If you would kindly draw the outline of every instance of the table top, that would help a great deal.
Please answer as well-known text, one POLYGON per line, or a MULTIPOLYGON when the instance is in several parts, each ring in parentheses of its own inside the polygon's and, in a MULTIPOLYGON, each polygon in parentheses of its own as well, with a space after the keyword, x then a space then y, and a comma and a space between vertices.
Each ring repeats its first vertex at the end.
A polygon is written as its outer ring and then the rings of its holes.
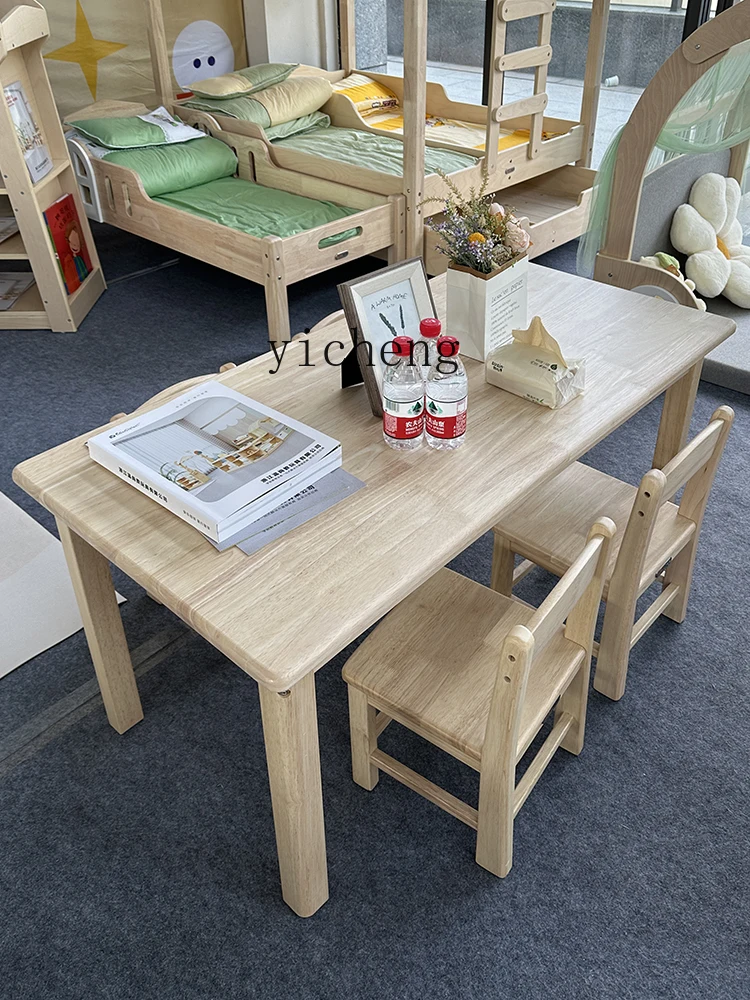
MULTIPOLYGON (((265 355, 218 376, 219 381, 342 440, 344 466, 368 487, 249 557, 235 548, 220 554, 193 528, 89 459, 85 443, 95 430, 20 464, 13 473, 16 482, 259 682, 282 691, 323 664, 487 530, 530 491, 569 465, 679 378, 735 330, 730 320, 531 264, 529 279, 529 312, 539 314, 568 357, 586 357, 586 393, 554 412, 484 383, 481 363, 467 361, 470 384, 467 440, 461 449, 449 453, 423 448, 411 453, 394 452, 383 443, 380 424, 371 414, 363 386, 341 390, 339 370, 324 363, 323 348, 329 341, 351 342, 347 326, 340 318, 309 336, 311 367, 298 367, 304 360, 302 342, 292 341, 276 374, 273 355, 265 355)), ((443 276, 432 281, 436 305, 443 314, 445 281, 443 276)), ((332 357, 337 360, 344 352, 334 347, 332 357)))

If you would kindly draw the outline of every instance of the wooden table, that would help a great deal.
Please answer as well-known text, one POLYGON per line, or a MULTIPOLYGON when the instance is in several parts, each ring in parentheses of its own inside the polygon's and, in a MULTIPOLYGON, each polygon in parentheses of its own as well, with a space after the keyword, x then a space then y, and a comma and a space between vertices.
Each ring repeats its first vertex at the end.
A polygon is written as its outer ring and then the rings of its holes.
MULTIPOLYGON (((342 440, 345 468, 368 483, 366 489, 250 557, 235 548, 219 554, 193 528, 91 461, 84 444, 91 432, 17 466, 14 480, 56 515, 109 722, 121 734, 143 716, 107 562, 112 561, 258 682, 283 895, 296 914, 311 915, 328 899, 328 889, 318 743, 314 672, 489 528, 529 492, 564 469, 667 388, 654 463, 662 466, 685 442, 703 357, 733 332, 732 321, 531 264, 530 304, 570 356, 587 358, 586 393, 559 411, 550 411, 483 383, 483 366, 469 361, 470 400, 467 442, 461 450, 448 454, 424 448, 414 453, 397 453, 385 447, 361 386, 341 391, 338 370, 323 361, 323 347, 330 341, 350 342, 345 324, 339 319, 310 335, 310 367, 305 367, 302 343, 292 341, 276 374, 273 355, 263 356, 218 376, 220 381, 342 440)), ((445 303, 443 277, 432 282, 439 311, 445 303)), ((330 350, 333 361, 344 355, 344 347, 330 350)))

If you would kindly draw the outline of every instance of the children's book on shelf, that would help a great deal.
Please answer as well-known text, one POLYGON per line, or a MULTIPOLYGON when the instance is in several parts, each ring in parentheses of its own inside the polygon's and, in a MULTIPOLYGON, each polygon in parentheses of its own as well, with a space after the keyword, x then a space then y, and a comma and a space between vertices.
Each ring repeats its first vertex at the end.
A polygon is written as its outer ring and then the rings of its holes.
POLYGON ((92 263, 83 233, 73 195, 68 193, 56 200, 44 213, 45 220, 68 295, 72 294, 92 271, 92 263))
POLYGON ((19 228, 14 215, 8 216, 0 216, 0 245, 7 239, 19 232, 19 228))
POLYGON ((341 465, 341 445, 337 440, 213 380, 203 384, 154 409, 96 435, 87 442, 91 458, 198 529, 215 542, 222 542, 269 512, 341 465))
POLYGON ((13 306, 24 292, 34 284, 34 277, 32 273, 28 272, 0 272, 0 311, 7 311, 13 306))
POLYGON ((36 183, 52 170, 53 163, 42 134, 36 121, 22 83, 17 81, 4 87, 4 95, 22 152, 33 183, 36 183))

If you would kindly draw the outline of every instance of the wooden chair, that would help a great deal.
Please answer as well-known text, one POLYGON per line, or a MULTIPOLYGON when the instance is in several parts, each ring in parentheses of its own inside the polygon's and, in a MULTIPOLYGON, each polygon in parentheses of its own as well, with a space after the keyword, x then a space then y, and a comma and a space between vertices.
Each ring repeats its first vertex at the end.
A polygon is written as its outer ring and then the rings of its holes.
POLYGON ((538 611, 444 568, 395 608, 348 660, 342 675, 348 684, 353 777, 364 788, 372 791, 382 770, 477 830, 476 861, 502 878, 511 868, 514 818, 559 746, 577 755, 583 747, 592 638, 615 525, 606 517, 594 523, 581 553, 538 611), (378 749, 377 736, 394 719, 481 773, 477 810, 378 749), (554 726, 517 785, 515 781, 516 766, 555 705, 554 726))
POLYGON ((708 426, 662 469, 651 469, 636 488, 580 463, 572 465, 495 527, 491 588, 508 596, 513 586, 536 563, 559 577, 572 563, 587 523, 602 510, 613 517, 617 526, 602 595, 607 604, 600 643, 594 646, 597 661, 593 687, 615 701, 623 696, 630 650, 661 613, 679 623, 685 618, 699 536, 710 489, 735 415, 731 408, 724 405, 715 411, 708 426), (637 599, 659 578, 663 591, 634 624, 637 599), (527 561, 514 570, 514 553, 523 555, 527 561), (684 485, 685 489, 679 506, 670 501, 684 485))

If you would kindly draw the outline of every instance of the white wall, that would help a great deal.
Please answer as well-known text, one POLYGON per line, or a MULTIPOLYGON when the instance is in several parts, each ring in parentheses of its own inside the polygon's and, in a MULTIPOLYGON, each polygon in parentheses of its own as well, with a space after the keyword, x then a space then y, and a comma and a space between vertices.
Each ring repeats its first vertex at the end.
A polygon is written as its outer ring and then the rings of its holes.
POLYGON ((331 69, 337 68, 338 62, 336 0, 244 0, 246 39, 250 65, 263 62, 299 62, 331 69))

